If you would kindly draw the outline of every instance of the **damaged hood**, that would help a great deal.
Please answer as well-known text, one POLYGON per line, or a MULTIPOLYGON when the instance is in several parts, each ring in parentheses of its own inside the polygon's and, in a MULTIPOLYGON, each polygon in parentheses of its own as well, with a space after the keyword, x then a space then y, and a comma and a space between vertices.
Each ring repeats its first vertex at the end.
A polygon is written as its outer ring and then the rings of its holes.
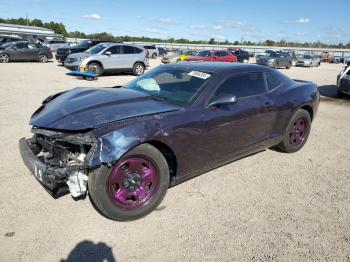
POLYGON ((179 107, 160 101, 155 100, 152 96, 134 90, 123 88, 76 88, 52 97, 45 100, 42 105, 31 117, 30 124, 36 127, 50 129, 56 129, 70 131, 84 130, 93 128, 113 122, 130 118, 179 110, 179 107))

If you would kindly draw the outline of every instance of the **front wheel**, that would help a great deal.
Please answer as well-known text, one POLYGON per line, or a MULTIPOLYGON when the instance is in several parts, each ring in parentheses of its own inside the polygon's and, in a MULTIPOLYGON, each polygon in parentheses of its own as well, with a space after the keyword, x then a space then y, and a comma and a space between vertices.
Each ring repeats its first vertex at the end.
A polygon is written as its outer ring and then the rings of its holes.
POLYGON ((0 62, 2 63, 6 63, 10 61, 10 59, 9 55, 5 54, 0 54, 0 62))
POLYGON ((291 153, 295 152, 299 150, 303 147, 307 140, 309 136, 311 128, 311 116, 306 110, 300 109, 294 114, 289 124, 285 135, 281 143, 276 146, 279 150, 287 153, 291 153))
POLYGON ((90 195, 95 207, 107 217, 114 220, 121 221, 125 221, 138 219, 148 214, 158 206, 166 194, 169 183, 170 176, 167 162, 162 153, 150 144, 141 144, 130 151, 115 164, 110 168, 104 166, 99 168, 89 175, 88 187, 90 195))
POLYGON ((292 63, 289 63, 286 67, 286 69, 290 69, 292 67, 292 63))
POLYGON ((145 66, 141 63, 135 63, 134 67, 133 68, 133 74, 137 76, 139 76, 143 74, 145 69, 145 66))
POLYGON ((88 71, 95 74, 98 77, 102 75, 104 71, 101 65, 97 63, 93 63, 95 62, 91 63, 88 66, 88 71))

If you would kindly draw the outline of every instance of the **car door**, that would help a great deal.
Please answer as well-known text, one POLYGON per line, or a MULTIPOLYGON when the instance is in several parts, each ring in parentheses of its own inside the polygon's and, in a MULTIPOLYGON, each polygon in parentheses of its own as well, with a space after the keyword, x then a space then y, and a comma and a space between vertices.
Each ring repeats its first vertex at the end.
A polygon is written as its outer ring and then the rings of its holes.
POLYGON ((216 107, 212 107, 208 106, 204 108, 203 117, 203 124, 205 143, 208 153, 208 163, 215 159, 220 160, 224 160, 248 151, 256 147, 262 146, 268 139, 274 123, 274 119, 271 115, 274 109, 273 100, 266 95, 267 89, 264 72, 250 72, 237 74, 230 77, 221 85, 217 89, 212 96, 211 101, 224 97, 235 97, 236 102, 216 107))
POLYGON ((133 68, 133 67, 135 63, 138 59, 138 55, 136 52, 134 47, 129 45, 124 45, 122 46, 123 50, 122 57, 124 67, 122 68, 129 69, 133 68))
POLYGON ((39 56, 40 50, 41 48, 36 44, 32 43, 28 43, 27 49, 26 53, 28 57, 28 60, 37 60, 39 56))
POLYGON ((121 45, 116 45, 108 48, 104 51, 100 57, 100 61, 101 61, 105 70, 120 69, 124 68, 123 67, 123 63, 121 55, 122 54, 122 50, 121 45))
POLYGON ((20 43, 16 43, 12 48, 12 51, 11 60, 28 60, 28 47, 26 42, 18 42, 20 43))

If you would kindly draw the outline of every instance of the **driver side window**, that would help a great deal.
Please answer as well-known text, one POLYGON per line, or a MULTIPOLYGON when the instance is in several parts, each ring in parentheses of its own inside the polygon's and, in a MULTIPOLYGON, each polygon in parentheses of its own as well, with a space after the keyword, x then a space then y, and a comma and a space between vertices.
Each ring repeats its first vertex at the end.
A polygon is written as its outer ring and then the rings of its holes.
POLYGON ((234 96, 238 99, 239 98, 247 97, 265 93, 267 91, 266 84, 263 73, 257 72, 253 72, 251 73, 242 73, 231 77, 224 82, 215 92, 212 100, 213 100, 225 97, 234 96))
POLYGON ((121 51, 121 46, 113 46, 109 48, 104 52, 111 52, 112 55, 119 54, 123 53, 121 51))
POLYGON ((17 43, 15 46, 16 49, 23 49, 27 48, 27 44, 25 43, 17 43))

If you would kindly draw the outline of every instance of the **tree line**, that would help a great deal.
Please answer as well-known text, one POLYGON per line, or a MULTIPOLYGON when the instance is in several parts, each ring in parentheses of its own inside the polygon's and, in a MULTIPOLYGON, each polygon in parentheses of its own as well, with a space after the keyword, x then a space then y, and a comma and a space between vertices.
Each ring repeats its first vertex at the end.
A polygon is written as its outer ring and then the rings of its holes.
POLYGON ((301 47, 324 48, 350 48, 350 43, 327 44, 320 41, 314 42, 303 42, 305 43, 282 40, 278 41, 268 40, 256 42, 248 41, 237 41, 231 42, 227 40, 223 41, 218 41, 213 38, 208 39, 208 41, 200 40, 190 40, 183 38, 178 39, 172 38, 164 39, 151 37, 125 36, 115 36, 106 32, 90 34, 86 34, 78 31, 68 32, 64 24, 51 21, 52 22, 44 22, 40 19, 32 19, 32 20, 24 18, 12 19, 4 19, 0 18, 0 23, 16 24, 21 25, 27 25, 46 28, 53 30, 56 34, 60 34, 64 37, 74 38, 97 39, 104 41, 123 42, 128 42, 132 41, 139 42, 164 42, 168 43, 191 44, 205 44, 228 45, 251 46, 268 46, 272 47, 276 46, 287 47, 301 47))

